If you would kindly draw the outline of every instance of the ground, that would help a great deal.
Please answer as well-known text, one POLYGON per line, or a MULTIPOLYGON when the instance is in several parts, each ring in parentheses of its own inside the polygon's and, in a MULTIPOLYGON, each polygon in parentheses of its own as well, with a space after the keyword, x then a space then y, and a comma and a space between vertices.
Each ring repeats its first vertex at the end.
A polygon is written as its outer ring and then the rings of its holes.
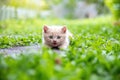
POLYGON ((41 47, 40 50, 36 51, 30 51, 23 53, 25 54, 18 55, 14 57, 8 56, 4 56, 1 52, 0 59, 0 75, 1 73, 0 79, 3 80, 17 80, 15 79, 22 80, 31 80, 35 79, 48 80, 79 80, 119 80, 120 76, 120 26, 112 24, 112 20, 108 17, 104 18, 105 17, 102 17, 94 19, 76 20, 53 20, 49 19, 45 20, 37 19, 15 20, 17 19, 11 20, 1 21, 0 24, 0 47, 1 49, 6 48, 12 48, 21 46, 40 45, 42 40, 41 41, 42 27, 44 25, 66 25, 70 31, 74 34, 74 39, 71 39, 71 42, 69 47, 67 50, 63 50, 65 56, 62 56, 54 51, 45 47, 41 47))

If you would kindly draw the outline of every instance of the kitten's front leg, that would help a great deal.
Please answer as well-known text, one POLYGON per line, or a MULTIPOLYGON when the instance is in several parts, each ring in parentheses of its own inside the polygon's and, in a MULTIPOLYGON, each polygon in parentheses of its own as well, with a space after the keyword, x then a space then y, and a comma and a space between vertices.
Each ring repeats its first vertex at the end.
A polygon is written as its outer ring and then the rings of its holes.
POLYGON ((60 49, 67 49, 68 45, 66 44, 59 46, 60 49))

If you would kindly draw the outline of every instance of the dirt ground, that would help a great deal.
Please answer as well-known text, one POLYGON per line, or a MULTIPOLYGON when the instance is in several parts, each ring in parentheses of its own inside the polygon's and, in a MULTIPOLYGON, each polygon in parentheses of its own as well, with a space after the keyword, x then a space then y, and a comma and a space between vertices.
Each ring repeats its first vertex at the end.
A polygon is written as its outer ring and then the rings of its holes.
MULTIPOLYGON (((15 56, 21 54, 32 53, 33 52, 34 53, 40 51, 41 51, 41 49, 40 45, 35 45, 31 46, 24 46, 14 47, 10 48, 0 49, 0 54, 6 55, 15 56)), ((58 50, 54 50, 55 52, 63 56, 65 56, 65 52, 63 51, 58 50)))

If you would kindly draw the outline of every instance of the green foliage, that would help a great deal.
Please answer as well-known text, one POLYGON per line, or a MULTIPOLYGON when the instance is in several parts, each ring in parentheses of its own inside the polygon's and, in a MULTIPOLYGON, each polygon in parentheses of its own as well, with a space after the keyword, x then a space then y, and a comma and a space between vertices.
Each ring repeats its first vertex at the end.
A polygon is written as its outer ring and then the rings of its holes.
POLYGON ((110 18, 96 18, 98 19, 82 20, 48 20, 50 19, 44 20, 37 19, 29 20, 31 19, 25 20, 12 20, 4 21, 0 23, 0 26, 5 26, 0 28, 1 37, 0 40, 0 47, 3 48, 10 46, 16 46, 17 43, 22 43, 17 45, 17 46, 21 46, 22 44, 27 45, 28 45, 36 43, 41 43, 41 39, 42 27, 44 24, 51 25, 59 24, 68 26, 69 30, 74 34, 74 39, 72 39, 69 48, 63 52, 67 55, 65 56, 60 56, 60 54, 55 53, 53 50, 43 47, 40 51, 36 52, 28 52, 23 55, 18 55, 15 57, 0 55, 0 80, 39 80, 37 79, 44 80, 119 80, 120 78, 119 71, 120 73, 120 28, 119 26, 115 26, 111 24, 111 20, 108 19, 110 18))
POLYGON ((74 19, 75 17, 74 16, 74 12, 76 5, 77 1, 75 0, 69 0, 65 5, 67 11, 68 9, 68 13, 69 12, 66 16, 67 19, 74 19))
POLYGON ((3 5, 8 5, 9 1, 10 0, 0 0, 0 7, 3 5))
POLYGON ((62 1, 64 0, 46 0, 44 1, 48 2, 49 5, 49 2, 52 2, 52 4, 58 4, 62 1))
POLYGON ((105 0, 106 5, 107 5, 111 12, 113 16, 116 20, 120 20, 120 15, 119 17, 120 13, 120 0, 105 0))
POLYGON ((36 0, 38 1, 32 0, 0 0, 0 6, 4 5, 8 6, 12 6, 16 8, 25 8, 37 10, 46 9, 48 9, 48 7, 45 2, 44 0, 36 0))
POLYGON ((0 48, 7 48, 11 47, 20 46, 28 45, 37 44, 41 42, 41 36, 40 35, 42 34, 29 34, 27 35, 1 35, 0 38, 1 38, 0 41, 0 48))
POLYGON ((98 14, 105 14, 109 13, 109 11, 105 4, 104 5, 104 0, 78 0, 81 1, 85 1, 89 4, 91 4, 95 3, 96 5, 96 9, 97 7, 98 14))
POLYGON ((63 8, 68 12, 65 16, 65 18, 70 19, 74 19, 75 18, 74 15, 74 9, 75 11, 77 1, 75 0, 67 0, 69 1, 63 0, 45 0, 46 2, 47 4, 48 2, 49 7, 51 7, 59 5, 59 4, 63 6, 61 7, 65 7, 63 8))

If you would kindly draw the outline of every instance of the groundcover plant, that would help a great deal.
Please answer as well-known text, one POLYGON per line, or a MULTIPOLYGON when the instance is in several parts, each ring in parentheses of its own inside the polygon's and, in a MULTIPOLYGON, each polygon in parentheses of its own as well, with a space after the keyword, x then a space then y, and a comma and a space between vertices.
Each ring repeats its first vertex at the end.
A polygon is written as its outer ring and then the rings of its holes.
POLYGON ((17 55, 16 57, 6 56, 5 57, 4 53, 0 53, 0 80, 119 80, 120 78, 120 26, 112 24, 112 19, 111 21, 109 17, 106 18, 103 17, 94 19, 76 20, 51 20, 47 19, 47 20, 36 19, 16 20, 17 19, 2 21, 0 23, 0 48, 9 48, 19 46, 27 46, 35 44, 40 45, 41 45, 42 39, 42 28, 44 24, 51 25, 66 25, 72 33, 73 33, 74 37, 71 41, 70 45, 68 49, 63 51, 65 55, 66 56, 62 56, 52 50, 45 47, 42 47, 39 51, 35 52, 26 52, 25 54, 17 55))

